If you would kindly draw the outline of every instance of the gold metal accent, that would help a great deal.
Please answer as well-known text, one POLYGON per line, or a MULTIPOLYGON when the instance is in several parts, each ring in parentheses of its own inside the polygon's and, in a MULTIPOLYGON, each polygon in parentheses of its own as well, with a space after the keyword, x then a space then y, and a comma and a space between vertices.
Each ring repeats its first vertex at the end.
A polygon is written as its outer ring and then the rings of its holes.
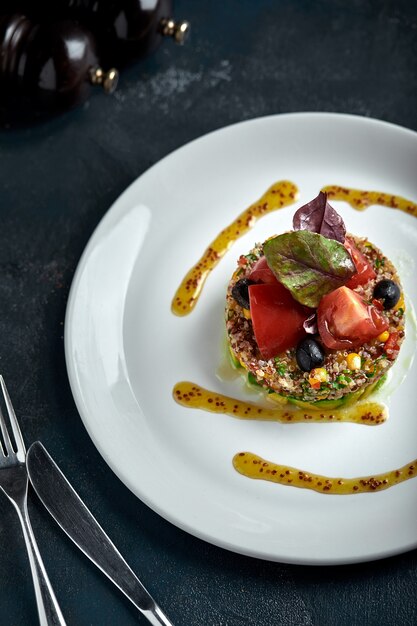
POLYGON ((119 73, 117 69, 113 68, 105 72, 100 68, 94 68, 90 70, 90 80, 93 85, 99 85, 103 87, 104 91, 108 94, 113 93, 117 87, 118 82, 119 78, 119 73))
POLYGON ((167 19, 165 18, 160 21, 160 31, 163 36, 169 36, 173 38, 175 42, 179 44, 183 44, 186 40, 190 32, 191 27, 189 22, 185 21, 176 22, 172 19, 167 19))

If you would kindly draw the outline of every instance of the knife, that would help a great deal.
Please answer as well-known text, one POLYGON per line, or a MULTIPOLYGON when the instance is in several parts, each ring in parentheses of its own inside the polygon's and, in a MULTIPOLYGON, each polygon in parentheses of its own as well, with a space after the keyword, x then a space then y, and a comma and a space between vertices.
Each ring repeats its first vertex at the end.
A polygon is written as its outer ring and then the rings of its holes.
POLYGON ((70 538, 80 549, 126 596, 153 626, 174 626, 169 620, 142 584, 58 467, 41 442, 37 441, 32 444, 27 453, 27 470, 32 485, 39 498, 54 519, 70 538))

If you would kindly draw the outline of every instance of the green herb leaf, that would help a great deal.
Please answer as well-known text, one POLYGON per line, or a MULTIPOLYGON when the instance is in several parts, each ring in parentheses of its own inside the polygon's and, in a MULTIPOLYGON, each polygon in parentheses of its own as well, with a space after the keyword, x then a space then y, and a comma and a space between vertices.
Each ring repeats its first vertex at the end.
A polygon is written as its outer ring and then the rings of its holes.
POLYGON ((256 377, 252 372, 248 372, 247 377, 248 383, 251 385, 259 387, 263 387, 262 386, 258 381, 256 377))
POLYGON ((345 284, 356 271, 351 257, 343 245, 337 241, 306 230, 301 230, 282 234, 265 242, 263 249, 269 266, 277 278, 292 294, 295 300, 309 307, 317 307, 322 297, 328 293, 345 284))
POLYGON ((284 376, 286 372, 286 366, 285 362, 282 361, 278 358, 276 356, 274 360, 275 364, 275 368, 279 376, 284 376))

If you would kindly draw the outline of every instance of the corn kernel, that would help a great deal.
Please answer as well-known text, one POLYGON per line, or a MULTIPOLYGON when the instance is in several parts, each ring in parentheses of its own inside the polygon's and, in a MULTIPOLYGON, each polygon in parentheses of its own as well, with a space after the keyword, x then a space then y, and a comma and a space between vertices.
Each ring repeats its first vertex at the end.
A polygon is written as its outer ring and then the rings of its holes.
POLYGON ((363 369, 365 372, 369 372, 374 371, 375 367, 375 363, 372 360, 368 359, 363 363, 363 369))
POLYGON ((247 319, 251 319, 251 317, 250 310, 248 309, 243 309, 243 316, 247 319))
POLYGON ((321 381, 322 382, 327 382, 328 378, 327 370, 324 368, 316 368, 312 370, 311 369, 310 376, 315 378, 321 381))
POLYGON ((378 337, 377 335, 377 340, 385 343, 388 339, 390 334, 388 331, 383 331, 378 337))
POLYGON ((327 371, 325 368, 315 368, 310 371, 309 379, 309 383, 311 387, 315 389, 319 389, 322 382, 327 382, 328 378, 327 371))
POLYGON ((347 361, 347 365, 350 370, 357 370, 361 369, 361 358, 359 354, 355 353, 349 353, 346 358, 347 361))

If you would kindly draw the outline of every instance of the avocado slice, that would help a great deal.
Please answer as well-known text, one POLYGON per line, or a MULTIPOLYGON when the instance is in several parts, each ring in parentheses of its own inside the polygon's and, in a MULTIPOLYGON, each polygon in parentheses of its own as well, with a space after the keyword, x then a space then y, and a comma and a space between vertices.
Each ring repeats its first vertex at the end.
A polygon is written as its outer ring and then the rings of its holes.
POLYGON ((315 410, 319 409, 332 410, 344 407, 352 404, 356 402, 360 399, 364 399, 381 387, 386 379, 386 374, 379 379, 379 380, 365 388, 348 394, 338 399, 332 400, 326 400, 326 399, 310 402, 300 400, 294 397, 281 395, 275 392, 271 393, 268 397, 278 403, 282 404, 283 400, 300 408, 310 410, 315 410))

